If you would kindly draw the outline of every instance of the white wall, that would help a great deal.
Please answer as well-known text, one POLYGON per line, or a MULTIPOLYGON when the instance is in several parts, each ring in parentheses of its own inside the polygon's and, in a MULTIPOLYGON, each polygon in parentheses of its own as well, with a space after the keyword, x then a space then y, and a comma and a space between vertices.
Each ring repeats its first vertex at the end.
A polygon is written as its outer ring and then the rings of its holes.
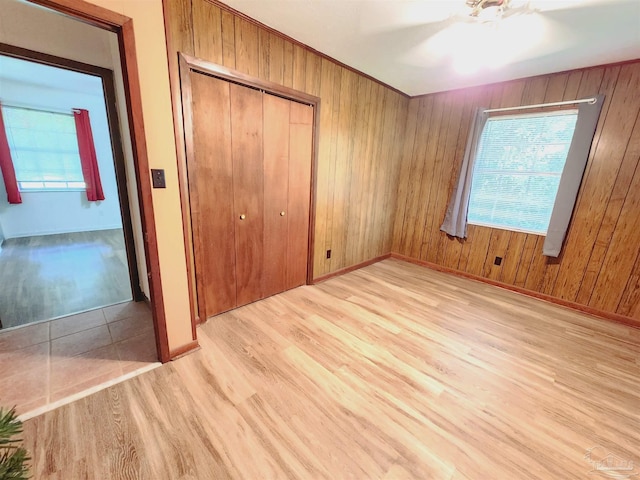
POLYGON ((126 103, 120 61, 117 37, 114 33, 99 29, 42 8, 14 0, 0 0, 0 42, 114 70, 115 78, 117 105, 127 171, 127 183, 140 281, 143 292, 150 297, 145 258, 144 245, 132 151, 126 112, 126 103))
POLYGON ((89 111, 100 175, 105 197, 105 201, 89 202, 84 191, 30 192, 24 190, 21 194, 23 203, 13 205, 9 204, 4 193, 0 194, 0 223, 2 224, 5 238, 10 238, 52 234, 120 228, 122 225, 116 180, 106 111, 100 82, 96 80, 96 89, 94 94, 79 93, 72 91, 56 90, 2 79, 0 71, 0 99, 7 104, 27 105, 45 109, 66 110, 70 112, 72 108, 83 108, 89 111))

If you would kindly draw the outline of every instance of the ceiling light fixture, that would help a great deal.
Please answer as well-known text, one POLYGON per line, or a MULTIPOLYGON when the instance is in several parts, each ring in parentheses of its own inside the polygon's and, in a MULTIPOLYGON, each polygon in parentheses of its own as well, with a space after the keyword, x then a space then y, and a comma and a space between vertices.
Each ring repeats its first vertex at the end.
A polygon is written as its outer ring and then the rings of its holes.
POLYGON ((453 68, 460 74, 469 75, 484 70, 495 70, 517 60, 519 56, 543 38, 544 24, 539 15, 529 15, 536 13, 527 0, 466 0, 467 6, 472 8, 470 15, 474 21, 459 22, 433 37, 429 43, 440 50, 441 54, 450 56, 453 68))
POLYGON ((475 18, 482 22, 493 22, 498 21, 505 16, 520 13, 528 13, 532 12, 529 0, 466 0, 466 4, 471 10, 469 13, 470 16, 475 18))
POLYGON ((486 21, 494 20, 501 18, 505 8, 508 8, 509 0, 467 0, 466 5, 471 8, 470 16, 475 17, 481 20, 488 20, 486 21))

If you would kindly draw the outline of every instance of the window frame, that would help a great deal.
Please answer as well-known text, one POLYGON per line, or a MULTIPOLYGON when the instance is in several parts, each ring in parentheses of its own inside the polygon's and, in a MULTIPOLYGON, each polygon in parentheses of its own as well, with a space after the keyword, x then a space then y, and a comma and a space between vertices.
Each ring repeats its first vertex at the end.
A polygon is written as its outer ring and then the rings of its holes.
MULTIPOLYGON (((496 121, 496 119, 539 118, 541 117, 565 115, 575 115, 576 121, 564 160, 562 171, 557 174, 549 174, 548 176, 557 177, 559 183, 566 165, 567 160, 569 156, 569 152, 576 130, 579 111, 574 105, 559 107, 557 106, 538 109, 524 113, 507 113, 497 112, 494 114, 490 114, 485 123, 478 139, 478 150, 480 149, 482 138, 490 121, 496 121)), ((467 224, 476 226, 545 237, 547 235, 552 214, 553 208, 549 215, 545 232, 514 227, 502 224, 493 224, 486 222, 476 221, 469 218, 469 213, 472 207, 473 182, 477 175, 479 162, 477 157, 473 166, 473 170, 471 176, 471 184, 469 188, 469 200, 467 216, 467 224)), ((532 172, 530 176, 540 177, 545 176, 545 172, 532 172)), ((559 188, 553 197, 552 208, 555 203, 558 193, 559 188)), ((507 169, 502 172, 511 173, 507 169)))
MULTIPOLYGON (((7 135, 15 169, 18 188, 21 193, 65 192, 82 192, 86 191, 86 187, 78 146, 74 144, 75 148, 73 152, 66 152, 77 155, 78 167, 78 172, 82 181, 76 179, 56 180, 22 180, 19 178, 19 169, 18 165, 20 157, 18 153, 24 149, 17 149, 10 135, 7 135), (30 183, 41 183, 43 186, 30 188, 23 185, 30 183), (44 186, 47 183, 53 183, 60 184, 60 186, 48 187, 44 186), (79 184, 82 183, 82 185, 69 186, 69 184, 79 184)), ((10 130, 7 119, 11 114, 7 115, 7 110, 15 110, 28 111, 60 116, 69 117, 74 124, 74 132, 75 130, 75 123, 73 119, 73 114, 69 113, 22 105, 9 103, 2 103, 1 107, 5 118, 5 124, 8 134, 10 130)), ((45 149, 38 152, 47 153, 45 149)))

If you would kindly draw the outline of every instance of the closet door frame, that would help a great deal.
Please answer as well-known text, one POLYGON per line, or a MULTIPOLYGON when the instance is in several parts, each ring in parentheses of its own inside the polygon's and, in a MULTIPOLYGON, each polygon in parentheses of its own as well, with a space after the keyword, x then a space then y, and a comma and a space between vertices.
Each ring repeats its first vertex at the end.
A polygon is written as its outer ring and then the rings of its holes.
POLYGON ((182 53, 178 53, 181 90, 179 110, 174 112, 176 127, 180 129, 178 137, 178 174, 184 236, 187 247, 187 266, 191 304, 191 319, 194 326, 206 320, 204 302, 198 296, 195 274, 195 257, 188 177, 187 159, 192 157, 194 149, 192 138, 193 127, 191 102, 192 96, 190 76, 192 72, 206 75, 247 87, 255 89, 290 100, 312 106, 314 110, 312 133, 312 139, 309 222, 306 284, 313 284, 313 271, 316 191, 318 138, 320 119, 320 98, 282 85, 250 76, 238 71, 213 63, 182 53))

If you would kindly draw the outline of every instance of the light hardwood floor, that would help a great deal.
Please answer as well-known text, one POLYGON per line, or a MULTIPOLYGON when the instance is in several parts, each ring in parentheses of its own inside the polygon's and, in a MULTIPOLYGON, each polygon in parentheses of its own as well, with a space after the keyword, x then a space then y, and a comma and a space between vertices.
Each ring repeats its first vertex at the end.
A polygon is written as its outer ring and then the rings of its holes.
POLYGON ((197 330, 202 350, 25 423, 25 442, 33 457, 33 473, 37 479, 180 479, 261 478, 450 479, 588 479, 597 462, 610 454, 638 469, 640 462, 640 331, 574 312, 493 287, 389 259, 315 286, 304 286, 213 318, 197 330))
POLYGON ((105 230, 9 239, 4 241, 0 253, 0 319, 4 328, 12 327, 55 318, 126 301, 132 298, 123 233, 122 229, 105 230))

